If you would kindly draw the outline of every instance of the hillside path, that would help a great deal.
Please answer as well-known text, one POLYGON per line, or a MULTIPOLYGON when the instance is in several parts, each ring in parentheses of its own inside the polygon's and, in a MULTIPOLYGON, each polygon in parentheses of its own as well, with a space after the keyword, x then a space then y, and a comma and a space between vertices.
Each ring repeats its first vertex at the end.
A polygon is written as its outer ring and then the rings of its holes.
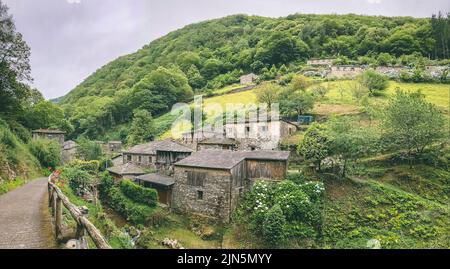
POLYGON ((0 249, 24 249, 55 248, 55 243, 52 231, 51 220, 50 214, 47 205, 48 201, 47 188, 47 178, 40 178, 27 183, 27 184, 5 194, 0 196, 0 249))

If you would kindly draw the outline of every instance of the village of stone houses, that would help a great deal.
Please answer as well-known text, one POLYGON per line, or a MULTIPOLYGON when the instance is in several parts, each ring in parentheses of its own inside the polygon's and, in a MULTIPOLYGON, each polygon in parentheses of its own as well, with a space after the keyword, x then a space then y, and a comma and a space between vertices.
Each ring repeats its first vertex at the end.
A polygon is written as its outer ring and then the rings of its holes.
POLYGON ((127 249, 375 249, 450 248, 450 14, 442 11, 428 17, 389 17, 358 15, 310 15, 298 13, 280 18, 234 15, 188 25, 154 40, 134 53, 117 58, 102 66, 62 97, 47 100, 31 83, 30 53, 26 32, 22 37, 13 8, 8 9, 9 1, 0 2, 0 248, 127 249))

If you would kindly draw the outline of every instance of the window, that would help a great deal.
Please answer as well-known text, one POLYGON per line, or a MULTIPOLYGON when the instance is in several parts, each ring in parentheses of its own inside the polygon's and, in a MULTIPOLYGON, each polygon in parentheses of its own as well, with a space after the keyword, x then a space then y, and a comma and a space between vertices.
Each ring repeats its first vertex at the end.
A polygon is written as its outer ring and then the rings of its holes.
POLYGON ((199 200, 203 200, 203 195, 204 195, 203 191, 197 191, 197 199, 199 200))
POLYGON ((262 126, 261 127, 261 131, 263 132, 267 132, 268 130, 268 126, 264 126, 266 125, 262 126))
POLYGON ((127 155, 127 161, 130 162, 132 160, 132 156, 131 155, 127 155))
POLYGON ((142 161, 142 156, 138 156, 138 162, 141 163, 142 161))
POLYGON ((153 163, 153 160, 151 156, 147 157, 149 158, 149 163, 153 163))

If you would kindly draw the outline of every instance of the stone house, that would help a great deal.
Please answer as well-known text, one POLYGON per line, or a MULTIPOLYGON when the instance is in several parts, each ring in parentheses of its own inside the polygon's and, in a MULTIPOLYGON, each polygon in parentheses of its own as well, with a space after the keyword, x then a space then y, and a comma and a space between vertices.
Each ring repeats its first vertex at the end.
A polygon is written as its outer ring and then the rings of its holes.
POLYGON ((225 222, 229 221, 232 213, 245 191, 249 190, 256 180, 270 180, 279 181, 284 179, 287 172, 289 151, 239 151, 217 150, 204 150, 195 153, 175 164, 174 179, 175 182, 172 193, 172 208, 175 210, 194 213, 215 218, 225 222))
POLYGON ((273 150, 278 148, 281 140, 294 134, 298 129, 297 125, 288 121, 280 119, 275 120, 270 118, 265 121, 252 120, 248 120, 241 122, 227 123, 225 126, 225 132, 227 138, 235 139, 238 143, 238 150, 273 150))
POLYGON ((258 76, 253 73, 249 73, 251 74, 244 75, 240 77, 240 84, 242 85, 246 85, 253 84, 258 78, 258 76))
POLYGON ((307 61, 307 65, 312 66, 324 66, 328 67, 332 66, 334 59, 330 58, 320 59, 316 58, 312 58, 308 60, 307 61))
POLYGON ((364 68, 360 66, 354 65, 333 65, 335 66, 331 66, 330 70, 327 76, 327 77, 346 78, 353 78, 360 74, 364 71, 364 68))
POLYGON ((132 147, 122 152, 122 164, 131 163, 140 167, 158 170, 161 173, 169 175, 173 174, 173 164, 178 161, 190 155, 193 151, 192 149, 180 144, 180 143, 170 140, 164 140, 160 141, 154 141, 132 147))
POLYGON ((58 142, 62 147, 65 140, 65 132, 59 130, 51 129, 38 129, 32 131, 32 136, 33 140, 41 139, 45 139, 54 140, 58 142))
POLYGON ((122 142, 120 141, 108 141, 104 146, 104 151, 110 154, 120 153, 122 149, 122 142))

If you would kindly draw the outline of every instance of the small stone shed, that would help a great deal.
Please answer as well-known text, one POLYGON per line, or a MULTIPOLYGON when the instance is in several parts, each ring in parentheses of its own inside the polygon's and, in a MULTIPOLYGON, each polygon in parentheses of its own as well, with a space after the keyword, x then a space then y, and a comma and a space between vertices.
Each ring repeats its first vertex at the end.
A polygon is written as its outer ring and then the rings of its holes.
POLYGON ((65 140, 65 134, 67 134, 63 131, 54 129, 38 129, 32 131, 32 136, 33 140, 41 139, 45 139, 54 140, 58 142, 62 146, 65 140))
POLYGON ((246 85, 253 84, 258 78, 259 77, 255 74, 253 73, 249 73, 251 74, 244 75, 240 77, 240 84, 242 85, 246 85))
POLYGON ((172 188, 175 183, 174 178, 162 174, 156 173, 147 174, 138 176, 133 179, 138 184, 145 187, 157 189, 159 199, 159 203, 170 207, 171 203, 172 195, 172 188))
POLYGON ((244 192, 250 189, 254 182, 261 179, 278 181, 284 179, 287 173, 288 161, 290 152, 286 151, 239 151, 217 150, 204 150, 195 153, 189 157, 175 164, 174 178, 175 182, 172 198, 172 208, 179 211, 196 213, 202 215, 213 217, 225 222, 230 220, 232 214, 244 192))

